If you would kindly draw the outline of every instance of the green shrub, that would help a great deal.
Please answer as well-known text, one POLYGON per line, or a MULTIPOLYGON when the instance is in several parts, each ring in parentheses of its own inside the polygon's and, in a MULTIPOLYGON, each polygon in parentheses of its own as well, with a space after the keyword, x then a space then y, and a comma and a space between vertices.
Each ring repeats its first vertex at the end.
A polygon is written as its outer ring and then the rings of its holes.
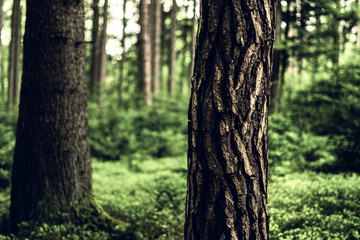
POLYGON ((91 153, 93 157, 105 160, 118 160, 127 155, 140 154, 155 157, 177 156, 183 154, 186 150, 187 128, 186 107, 169 103, 156 103, 151 107, 136 109, 125 110, 123 109, 119 110, 112 103, 100 109, 94 105, 90 105, 89 110, 89 119, 90 137, 91 153))

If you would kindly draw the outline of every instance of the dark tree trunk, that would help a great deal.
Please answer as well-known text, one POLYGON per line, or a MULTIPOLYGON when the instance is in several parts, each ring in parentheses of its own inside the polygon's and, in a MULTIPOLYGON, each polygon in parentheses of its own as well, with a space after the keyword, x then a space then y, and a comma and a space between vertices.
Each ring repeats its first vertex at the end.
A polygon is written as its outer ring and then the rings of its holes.
POLYGON ((274 38, 274 1, 270 0, 253 1, 249 0, 241 1, 234 0, 224 1, 216 1, 202 0, 201 5, 201 12, 195 60, 195 66, 189 112, 188 167, 188 184, 186 204, 185 239, 217 239, 269 239, 269 215, 267 207, 268 164, 267 149, 267 122, 270 80, 272 69, 272 54, 274 38))
POLYGON ((14 0, 13 3, 11 22, 11 36, 9 56, 8 79, 8 106, 10 107, 17 103, 18 96, 19 74, 20 55, 21 49, 21 13, 20 0, 14 0))
POLYGON ((100 71, 100 66, 99 61, 100 63, 99 54, 100 50, 99 25, 99 20, 100 16, 99 9, 99 0, 93 0, 92 7, 93 11, 93 15, 92 36, 92 50, 91 57, 90 78, 89 87, 91 100, 92 99, 99 95, 98 83, 100 71))
POLYGON ((139 38, 140 44, 139 54, 140 60, 140 74, 139 89, 141 93, 145 95, 145 102, 148 107, 152 104, 151 77, 151 46, 149 32, 149 7, 146 0, 140 0, 140 23, 141 29, 139 38))
POLYGON ((20 221, 34 220, 44 221, 61 212, 72 214, 72 210, 78 205, 82 198, 86 197, 92 193, 87 120, 87 109, 86 86, 84 71, 84 10, 83 1, 46 0, 42 1, 34 0, 27 0, 26 24, 24 42, 24 59, 18 122, 13 166, 10 217, 13 230, 20 221))
POLYGON ((176 55, 176 51, 175 47, 176 39, 176 34, 177 24, 176 17, 177 9, 176 0, 171 1, 173 4, 171 12, 171 31, 170 50, 169 74, 168 85, 168 91, 170 94, 174 94, 175 82, 175 73, 176 55))
MULTIPOLYGON (((271 80, 270 102, 270 106, 269 111, 270 114, 277 113, 280 111, 280 104, 281 100, 280 89, 280 83, 279 78, 280 74, 281 52, 281 50, 277 48, 274 49, 273 62, 273 72, 271 80)), ((275 41, 279 41, 281 38, 281 26, 282 18, 281 5, 281 1, 277 0, 276 5, 276 12, 275 21, 276 25, 275 34, 275 41)))

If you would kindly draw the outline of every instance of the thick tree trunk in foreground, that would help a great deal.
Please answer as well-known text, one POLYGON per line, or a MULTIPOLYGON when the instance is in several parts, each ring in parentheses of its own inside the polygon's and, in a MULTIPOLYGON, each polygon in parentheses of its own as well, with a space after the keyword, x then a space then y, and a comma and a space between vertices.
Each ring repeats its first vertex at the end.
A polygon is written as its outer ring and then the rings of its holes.
POLYGON ((13 166, 10 217, 13 230, 17 230, 15 225, 22 221, 33 220, 44 221, 60 212, 69 213, 70 219, 73 210, 81 200, 92 193, 87 120, 87 110, 86 85, 84 71, 84 12, 83 1, 45 0, 27 0, 27 16, 24 40, 24 59, 18 122, 13 166))
POLYGON ((140 93, 144 94, 145 98, 145 102, 148 107, 152 104, 151 77, 151 46, 149 32, 149 7, 146 0, 140 0, 140 23, 141 29, 139 38, 140 44, 140 49, 139 53, 140 59, 140 76, 139 87, 140 93))
POLYGON ((19 74, 20 55, 21 47, 21 13, 20 0, 14 0, 13 3, 11 22, 11 36, 9 56, 8 79, 8 106, 10 107, 17 103, 18 96, 19 74))
POLYGON ((249 0, 241 1, 234 0, 224 1, 216 1, 202 0, 201 5, 201 14, 199 25, 198 45, 196 50, 195 65, 189 113, 188 180, 186 207, 185 239, 201 240, 220 239, 269 239, 269 214, 267 208, 268 163, 267 150, 267 121, 269 98, 269 89, 272 67, 272 54, 274 38, 274 0, 253 1, 249 0))

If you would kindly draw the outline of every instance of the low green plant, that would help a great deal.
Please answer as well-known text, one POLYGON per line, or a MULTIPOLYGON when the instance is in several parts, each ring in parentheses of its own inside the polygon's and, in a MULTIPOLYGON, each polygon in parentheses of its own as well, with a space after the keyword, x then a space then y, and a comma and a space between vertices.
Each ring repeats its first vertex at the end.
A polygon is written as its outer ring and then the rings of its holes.
POLYGON ((271 215, 270 228, 270 239, 307 239, 311 240, 322 239, 360 239, 360 176, 356 174, 330 174, 318 173, 306 171, 302 173, 287 174, 286 176, 273 176, 269 189, 269 207, 271 215))

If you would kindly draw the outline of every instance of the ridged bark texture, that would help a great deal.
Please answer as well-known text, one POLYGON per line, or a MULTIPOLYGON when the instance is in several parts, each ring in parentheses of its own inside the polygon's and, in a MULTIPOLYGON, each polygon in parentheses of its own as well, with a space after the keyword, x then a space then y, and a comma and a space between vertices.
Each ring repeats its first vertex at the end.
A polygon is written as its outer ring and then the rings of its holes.
POLYGON ((13 167, 10 217, 13 230, 19 222, 29 220, 38 220, 43 221, 60 212, 71 213, 74 208, 83 197, 89 195, 92 191, 87 119, 87 109, 86 86, 84 71, 84 10, 83 1, 45 0, 27 0, 27 15, 24 40, 24 59, 18 122, 13 167))
POLYGON ((268 166, 267 145, 267 122, 274 36, 274 0, 268 0, 232 0, 218 1, 202 0, 195 60, 195 64, 189 113, 188 166, 188 184, 186 204, 185 239, 201 240, 238 239, 269 239, 269 215, 267 207, 268 166))

